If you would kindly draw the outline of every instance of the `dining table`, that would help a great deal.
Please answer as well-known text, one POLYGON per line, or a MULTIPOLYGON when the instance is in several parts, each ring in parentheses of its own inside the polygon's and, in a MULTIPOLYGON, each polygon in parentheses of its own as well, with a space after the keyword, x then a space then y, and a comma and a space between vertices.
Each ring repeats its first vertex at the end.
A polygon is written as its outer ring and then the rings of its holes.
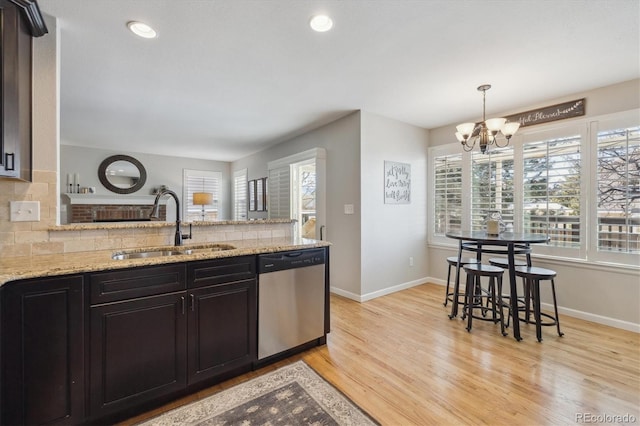
POLYGON ((515 265, 515 254, 526 254, 527 265, 531 267, 531 244, 548 243, 548 236, 544 234, 530 233, 504 232, 494 235, 483 231, 451 231, 445 233, 446 237, 458 240, 459 244, 455 281, 454 294, 450 317, 451 319, 457 316, 458 310, 458 299, 460 280, 460 270, 463 251, 471 251, 476 253, 477 260, 481 263, 483 254, 506 254, 508 261, 509 284, 510 292, 509 297, 510 309, 513 320, 513 337, 518 341, 522 340, 519 321, 515 265))

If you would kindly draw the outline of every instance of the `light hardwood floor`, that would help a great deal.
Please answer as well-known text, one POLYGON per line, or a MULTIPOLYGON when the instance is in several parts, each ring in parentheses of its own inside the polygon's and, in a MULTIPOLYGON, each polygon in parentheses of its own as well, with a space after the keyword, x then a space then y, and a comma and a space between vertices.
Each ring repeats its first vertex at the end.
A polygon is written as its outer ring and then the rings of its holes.
POLYGON ((498 325, 475 320, 471 334, 460 319, 448 320, 448 309, 443 306, 444 286, 425 284, 363 303, 359 303, 337 296, 331 296, 331 331, 326 345, 212 387, 163 407, 122 423, 128 425, 212 394, 301 358, 328 381, 384 425, 450 425, 454 424, 559 425, 580 423, 578 416, 615 415, 633 415, 636 423, 640 423, 640 334, 633 333, 561 315, 561 327, 566 336, 558 337, 554 327, 543 327, 543 342, 536 342, 534 325, 522 325, 523 342, 516 342, 511 336, 502 337, 498 325))

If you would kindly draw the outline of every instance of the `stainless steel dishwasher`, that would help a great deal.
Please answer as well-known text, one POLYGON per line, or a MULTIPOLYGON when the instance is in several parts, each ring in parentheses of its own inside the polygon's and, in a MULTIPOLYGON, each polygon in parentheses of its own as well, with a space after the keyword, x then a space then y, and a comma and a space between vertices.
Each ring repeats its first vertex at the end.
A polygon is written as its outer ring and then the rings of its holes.
POLYGON ((259 255, 258 308, 258 360, 262 359, 325 336, 325 249, 310 249, 309 250, 291 251, 259 255))

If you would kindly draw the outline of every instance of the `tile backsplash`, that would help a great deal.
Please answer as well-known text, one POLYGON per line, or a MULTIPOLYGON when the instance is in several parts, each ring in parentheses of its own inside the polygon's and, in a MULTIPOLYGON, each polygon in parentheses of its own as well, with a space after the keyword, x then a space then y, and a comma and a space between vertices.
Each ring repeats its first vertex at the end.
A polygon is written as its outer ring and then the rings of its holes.
MULTIPOLYGON (((114 250, 150 246, 172 245, 176 227, 171 223, 163 224, 143 222, 139 226, 133 225, 97 224, 86 226, 88 224, 56 226, 58 193, 57 188, 57 173, 49 171, 33 171, 33 183, 20 182, 9 180, 0 180, 0 254, 1 258, 113 249, 114 250), (10 201, 40 201, 40 222, 10 222, 10 201)), ((293 225, 288 221, 247 223, 227 222, 193 225, 193 239, 184 242, 187 244, 239 240, 283 238, 292 236, 293 225)), ((183 224, 183 233, 188 232, 189 224, 183 224)))

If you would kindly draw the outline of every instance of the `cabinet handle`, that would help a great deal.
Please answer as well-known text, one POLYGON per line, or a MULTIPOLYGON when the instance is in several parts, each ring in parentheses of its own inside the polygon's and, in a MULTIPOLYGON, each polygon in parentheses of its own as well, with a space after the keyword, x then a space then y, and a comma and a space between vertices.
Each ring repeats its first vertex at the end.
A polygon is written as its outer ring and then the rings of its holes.
POLYGON ((14 171, 15 169, 15 154, 13 153, 5 153, 5 170, 8 171, 14 171), (11 166, 9 166, 10 158, 11 160, 11 166))
POLYGON ((182 312, 183 316, 185 313, 185 297, 183 296, 181 298, 182 312))
POLYGON ((195 298, 194 294, 192 294, 190 295, 191 299, 191 311, 194 312, 195 310, 195 298))

